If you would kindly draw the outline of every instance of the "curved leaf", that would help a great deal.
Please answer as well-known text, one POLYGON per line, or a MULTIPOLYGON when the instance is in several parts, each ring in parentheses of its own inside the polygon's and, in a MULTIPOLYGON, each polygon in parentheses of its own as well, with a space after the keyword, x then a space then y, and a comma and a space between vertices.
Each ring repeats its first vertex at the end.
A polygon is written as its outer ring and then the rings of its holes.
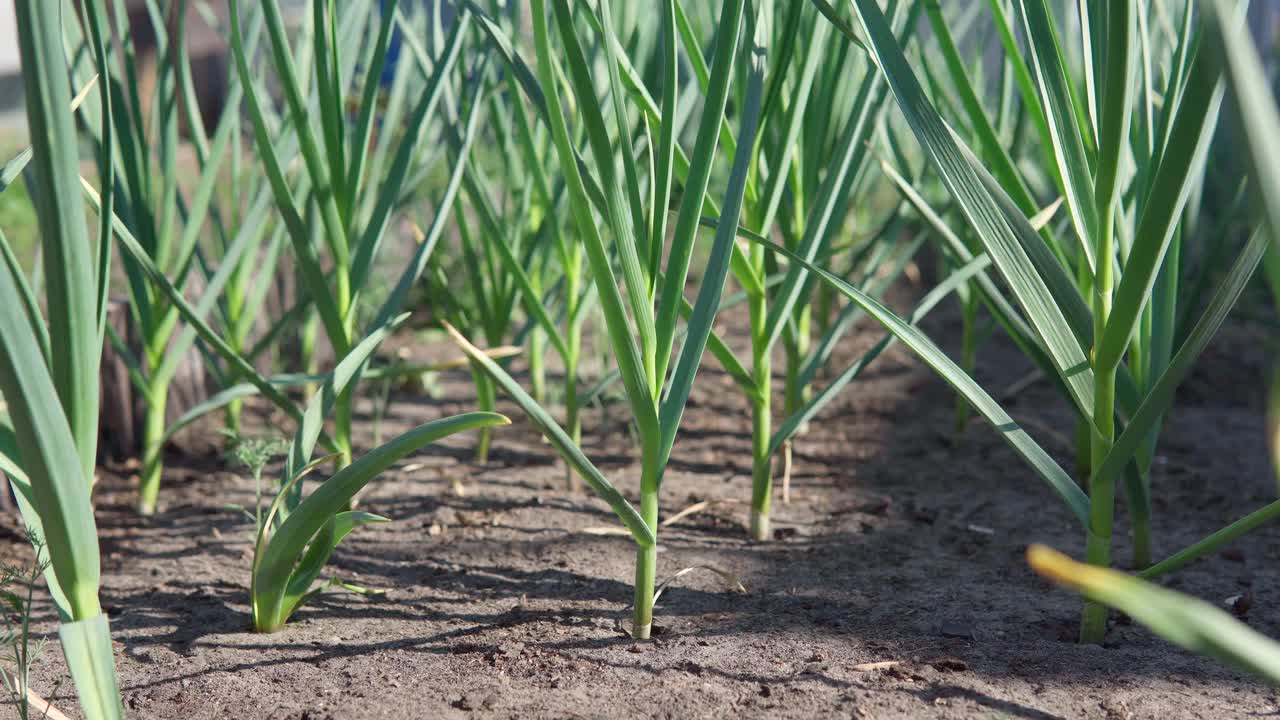
POLYGON ((361 457, 319 485, 296 507, 267 541, 255 563, 253 601, 260 630, 271 631, 279 628, 287 619, 286 607, 288 586, 304 550, 320 530, 345 508, 353 497, 374 478, 400 459, 431 443, 459 432, 509 423, 505 417, 492 413, 469 413, 430 422, 413 429, 361 457))
POLYGON ((637 543, 643 547, 650 547, 656 544, 656 535, 632 505, 608 480, 585 455, 560 426, 506 371, 470 342, 450 324, 442 323, 445 329, 457 345, 518 405, 564 459, 610 506, 618 517, 628 529, 637 543))
POLYGON ((874 299, 841 279, 810 263, 781 245, 754 239, 792 262, 801 264, 849 300, 858 304, 874 319, 912 350, 989 422, 1000 435, 1064 501, 1083 526, 1088 527, 1089 500, 1071 478, 984 390, 917 328, 904 321, 874 299))

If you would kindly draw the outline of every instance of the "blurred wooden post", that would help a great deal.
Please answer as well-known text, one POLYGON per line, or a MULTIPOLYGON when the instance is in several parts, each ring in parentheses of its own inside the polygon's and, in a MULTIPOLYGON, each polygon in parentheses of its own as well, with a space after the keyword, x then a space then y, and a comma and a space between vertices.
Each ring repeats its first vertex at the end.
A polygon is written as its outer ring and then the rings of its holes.
MULTIPOLYGON (((100 371, 99 455, 103 458, 120 462, 139 457, 142 451, 141 425, 145 416, 146 402, 130 379, 128 364, 109 340, 104 345, 100 371)), ((166 423, 171 424, 189 410, 209 398, 209 383, 203 356, 197 348, 192 347, 181 362, 169 389, 166 407, 166 423)), ((113 298, 109 301, 107 322, 135 357, 141 356, 141 344, 133 324, 127 299, 113 298)), ((179 433, 172 442, 182 445, 192 445, 191 433, 179 433)), ((182 331, 180 325, 174 337, 182 331)))
MULTIPOLYGON (((127 364, 117 352, 109 338, 104 344, 100 373, 99 455, 117 461, 138 456, 141 449, 138 428, 140 416, 135 398, 135 389, 131 384, 127 364)), ((135 345, 131 341, 129 309, 128 300, 121 298, 110 298, 107 311, 107 323, 117 336, 130 345, 135 345)))

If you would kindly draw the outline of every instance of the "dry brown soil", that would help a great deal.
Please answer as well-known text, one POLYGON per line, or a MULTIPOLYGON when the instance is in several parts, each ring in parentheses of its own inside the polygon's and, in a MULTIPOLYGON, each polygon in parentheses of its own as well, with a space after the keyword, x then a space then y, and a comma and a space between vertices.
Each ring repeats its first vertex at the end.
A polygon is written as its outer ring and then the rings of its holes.
MULTIPOLYGON (((214 457, 173 454, 158 516, 144 521, 132 514, 133 494, 125 473, 107 473, 98 494, 104 573, 103 601, 112 618, 125 705, 137 718, 594 718, 598 717, 1101 718, 1221 718, 1274 716, 1280 709, 1277 693, 1243 674, 1172 648, 1135 625, 1115 623, 1103 648, 1071 643, 1081 602, 1033 576, 1023 560, 1027 544, 1042 541, 1079 556, 1083 534, 1068 512, 989 427, 977 421, 958 442, 953 433, 953 395, 905 349, 888 351, 797 443, 791 504, 776 506, 776 541, 755 545, 744 538, 750 443, 745 403, 719 368, 708 366, 695 390, 662 496, 665 516, 703 500, 708 508, 663 529, 659 575, 702 564, 733 572, 749 591, 738 595, 713 573, 696 571, 677 580, 660 600, 655 640, 634 644, 616 628, 630 597, 634 555, 628 538, 588 533, 617 524, 602 501, 565 494, 563 469, 514 406, 502 406, 517 422, 498 432, 491 462, 480 468, 470 462, 471 437, 458 437, 406 461, 371 485, 363 505, 395 522, 358 531, 339 549, 331 568, 344 579, 388 591, 380 600, 331 591, 300 611, 285 630, 269 637, 248 632, 249 521, 224 506, 252 501, 252 483, 214 457)), ((1266 464, 1259 381, 1266 361, 1255 327, 1231 327, 1211 348, 1182 392, 1167 427, 1155 476, 1157 553, 1173 551, 1274 498, 1277 489, 1266 464)), ((1167 584, 1213 601, 1251 593, 1250 625, 1280 637, 1280 534, 1266 529, 1177 574, 1167 584)), ((1005 400, 1012 413, 1069 468, 1071 427, 1064 403, 1043 380, 1005 400)), ((637 466, 621 406, 587 418, 589 454, 628 492, 636 490, 637 466)), ((469 380, 461 373, 445 375, 443 398, 398 396, 384 431, 469 409, 469 380)), ((979 378, 998 397, 1030 368, 998 338, 982 349, 979 378)), ((65 671, 54 644, 36 671, 36 687, 47 691, 65 671)), ((955 314, 946 307, 925 325, 954 351, 955 314)), ((14 519, 3 519, 0 558, 24 557, 14 519)), ((839 353, 846 362, 880 337, 865 327, 839 353)), ((62 682, 54 701, 75 715, 70 683, 62 682)), ((53 631, 46 605, 38 629, 53 631)), ((1128 558, 1127 539, 1119 539, 1117 558, 1128 558)))

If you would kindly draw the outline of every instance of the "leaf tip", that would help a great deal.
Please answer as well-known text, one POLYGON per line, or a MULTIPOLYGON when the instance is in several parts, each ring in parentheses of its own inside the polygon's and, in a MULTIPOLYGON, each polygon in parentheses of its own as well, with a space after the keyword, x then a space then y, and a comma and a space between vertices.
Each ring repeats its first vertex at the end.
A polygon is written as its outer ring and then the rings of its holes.
POLYGON ((1079 590, 1102 587, 1114 575, 1113 571, 1100 567, 1075 561, 1066 555, 1045 545, 1034 543, 1027 548, 1027 562, 1036 573, 1055 583, 1079 590))
POLYGON ((1038 574, 1057 583, 1071 585, 1075 584, 1072 580, 1074 567, 1077 563, 1064 554, 1045 545, 1034 543, 1027 548, 1026 555, 1028 565, 1038 574))

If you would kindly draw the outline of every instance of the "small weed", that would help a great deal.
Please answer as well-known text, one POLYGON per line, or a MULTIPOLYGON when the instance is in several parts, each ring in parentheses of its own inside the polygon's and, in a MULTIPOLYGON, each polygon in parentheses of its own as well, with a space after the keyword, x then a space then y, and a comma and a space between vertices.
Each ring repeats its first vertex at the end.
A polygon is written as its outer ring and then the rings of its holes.
MULTIPOLYGON (((46 717, 48 706, 38 715, 33 715, 32 695, 28 692, 30 671, 43 654, 46 643, 45 638, 32 638, 31 621, 36 589, 48 565, 47 561, 34 560, 30 565, 0 565, 0 601, 3 605, 0 615, 3 619, 3 631, 0 631, 1 662, 7 667, 0 666, 0 677, 6 694, 17 710, 18 717, 23 720, 33 717, 46 717)), ((43 541, 30 531, 28 537, 38 559, 43 553, 43 541)))

